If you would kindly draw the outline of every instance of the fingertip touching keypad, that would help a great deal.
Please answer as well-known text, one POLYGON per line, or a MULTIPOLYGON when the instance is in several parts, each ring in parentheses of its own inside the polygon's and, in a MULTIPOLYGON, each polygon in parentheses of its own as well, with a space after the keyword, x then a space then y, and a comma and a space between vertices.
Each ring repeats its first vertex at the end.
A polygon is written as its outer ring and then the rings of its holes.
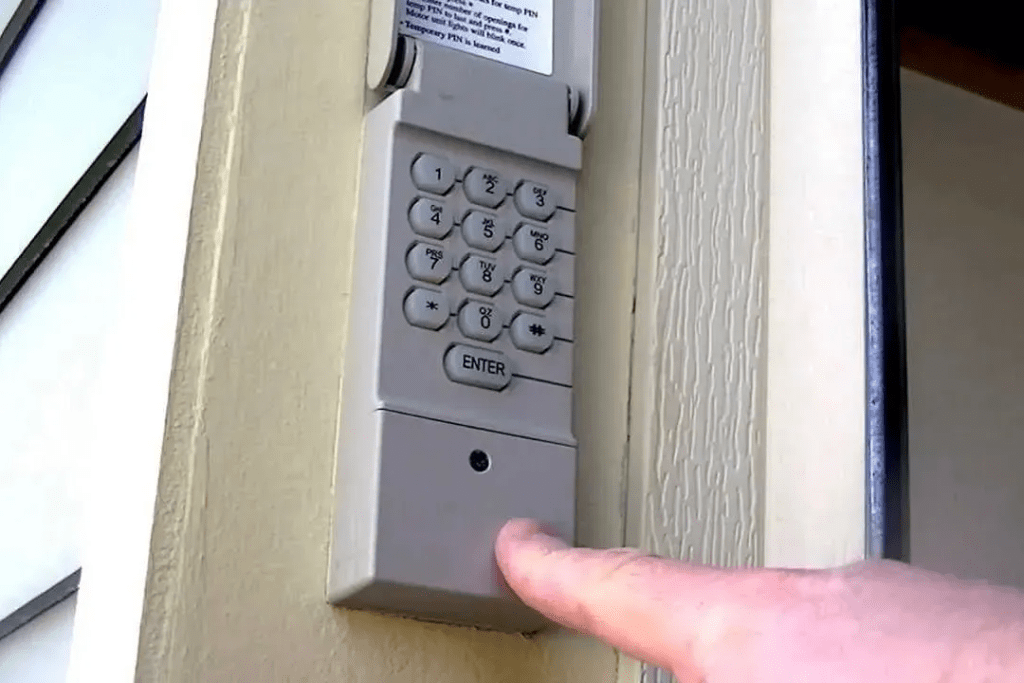
MULTIPOLYGON (((405 258, 410 278, 423 285, 410 288, 403 303, 405 316, 410 325, 429 330, 443 330, 454 312, 455 330, 470 344, 456 344, 445 351, 442 363, 450 380, 499 392, 510 383, 515 362, 499 349, 513 347, 527 354, 548 354, 555 341, 554 321, 546 314, 556 295, 552 270, 558 264, 551 220, 558 203, 548 184, 510 178, 484 165, 466 165, 460 185, 456 177, 456 165, 439 154, 421 153, 412 160, 410 172, 415 189, 427 194, 409 197, 408 223, 413 233, 426 239, 411 241, 405 258), (454 268, 457 272, 454 280, 464 293, 452 295, 430 288, 447 282, 454 268), (453 254, 457 236, 469 251, 453 254), (507 277, 511 295, 501 296, 507 277), (499 342, 506 333, 506 346, 491 347, 499 342), (508 206, 503 205, 509 194, 513 196, 508 206)), ((444 284, 447 293, 452 285, 444 284)))

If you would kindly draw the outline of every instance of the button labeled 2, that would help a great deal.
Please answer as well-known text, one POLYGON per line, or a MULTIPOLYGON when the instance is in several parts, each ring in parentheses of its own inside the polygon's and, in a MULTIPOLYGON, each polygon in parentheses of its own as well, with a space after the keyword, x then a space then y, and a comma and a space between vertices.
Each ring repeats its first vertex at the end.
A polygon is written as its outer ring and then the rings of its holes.
POLYGON ((443 363, 446 373, 451 380, 459 383, 500 391, 509 385, 512 376, 510 361, 505 355, 499 352, 462 345, 454 345, 445 355, 443 363))

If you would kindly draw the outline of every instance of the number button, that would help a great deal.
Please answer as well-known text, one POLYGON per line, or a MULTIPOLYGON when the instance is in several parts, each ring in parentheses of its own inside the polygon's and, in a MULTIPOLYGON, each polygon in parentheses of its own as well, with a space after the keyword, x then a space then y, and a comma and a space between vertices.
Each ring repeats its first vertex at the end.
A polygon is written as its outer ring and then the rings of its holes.
POLYGON ((515 206, 521 215, 541 221, 546 221, 554 214, 556 207, 556 201, 548 187, 531 181, 523 181, 517 188, 514 195, 515 206))
POLYGON ((472 203, 491 208, 497 207, 504 201, 507 191, 506 181, 495 171, 481 168, 470 168, 463 181, 463 189, 467 197, 472 203))
POLYGON ((460 278, 465 289, 471 292, 491 296, 497 293, 504 284, 504 273, 496 260, 482 257, 475 255, 470 255, 464 259, 460 267, 460 278))
POLYGON ((464 239, 469 246, 491 252, 497 250, 504 241, 505 231, 499 227, 497 215, 478 211, 471 211, 463 219, 462 227, 464 239))
POLYGON ((545 309, 551 302, 555 294, 554 289, 546 272, 521 267, 512 278, 512 291, 517 301, 522 304, 545 309))
POLYGON ((447 250, 442 247, 417 241, 407 254, 406 259, 407 268, 411 276, 416 279, 437 284, 444 281, 451 272, 451 258, 447 250))
POLYGON ((454 183, 454 168, 448 160, 442 157, 429 154, 420 154, 412 164, 411 171, 412 180, 418 189, 440 195, 448 194, 454 183))
POLYGON ((460 310, 458 318, 459 328, 466 337, 477 340, 490 342, 497 338, 500 334, 503 326, 503 322, 496 308, 491 304, 470 300, 464 304, 460 310))
POLYGON ((409 221, 414 232, 423 236, 441 239, 447 236, 453 226, 453 218, 445 202, 426 198, 419 198, 412 205, 409 212, 409 221))
POLYGON ((515 234, 513 240, 515 251, 521 259, 543 265, 552 259, 555 250, 553 240, 548 230, 544 228, 524 223, 520 225, 515 234))
POLYGON ((514 345, 520 349, 536 353, 544 353, 552 346, 554 337, 551 329, 543 317, 528 313, 519 313, 513 320, 510 326, 510 334, 514 345))
POLYGON ((409 323, 416 326, 432 330, 437 330, 444 326, 449 317, 450 309, 448 302, 442 293, 418 288, 411 291, 404 301, 404 312, 409 323))

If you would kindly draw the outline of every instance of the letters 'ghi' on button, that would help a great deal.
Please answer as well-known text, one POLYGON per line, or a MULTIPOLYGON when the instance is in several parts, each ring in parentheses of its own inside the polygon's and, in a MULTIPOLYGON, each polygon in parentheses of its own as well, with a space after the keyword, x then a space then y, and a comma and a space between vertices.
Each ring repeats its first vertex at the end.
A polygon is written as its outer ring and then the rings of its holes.
POLYGON ((473 386, 499 391, 507 387, 511 380, 512 370, 510 360, 503 353, 462 345, 455 345, 448 350, 443 360, 446 373, 452 381, 473 386))
POLYGON ((421 197, 414 202, 409 211, 409 219, 412 230, 418 234, 428 237, 439 239, 446 237, 453 227, 453 217, 444 201, 421 197))

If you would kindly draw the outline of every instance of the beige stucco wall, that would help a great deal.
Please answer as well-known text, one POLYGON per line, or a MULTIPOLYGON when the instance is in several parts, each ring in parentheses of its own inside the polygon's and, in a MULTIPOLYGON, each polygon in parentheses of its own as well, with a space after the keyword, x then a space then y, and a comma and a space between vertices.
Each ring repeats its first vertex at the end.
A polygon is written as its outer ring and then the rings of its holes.
MULTIPOLYGON (((148 681, 611 681, 616 675, 616 656, 608 648, 557 633, 533 638, 433 625, 332 608, 323 598, 331 517, 334 452, 362 118, 367 103, 363 83, 368 2, 355 1, 321 4, 270 2, 220 3, 182 298, 182 306, 141 639, 138 677, 148 681)), ((583 196, 604 196, 600 205, 583 200, 580 254, 596 266, 580 276, 591 287, 579 301, 581 324, 596 340, 580 353, 581 406, 580 538, 587 543, 620 544, 622 536, 622 459, 625 448, 625 405, 632 295, 631 216, 635 214, 639 93, 643 27, 636 13, 610 4, 604 16, 612 48, 601 72, 608 102, 588 144, 588 163, 583 196)))
POLYGON ((937 570, 1024 587, 1024 358, 1024 302, 1024 194, 1020 191, 1024 170, 1024 114, 913 72, 903 71, 903 99, 910 480, 910 554, 913 562, 937 570))

